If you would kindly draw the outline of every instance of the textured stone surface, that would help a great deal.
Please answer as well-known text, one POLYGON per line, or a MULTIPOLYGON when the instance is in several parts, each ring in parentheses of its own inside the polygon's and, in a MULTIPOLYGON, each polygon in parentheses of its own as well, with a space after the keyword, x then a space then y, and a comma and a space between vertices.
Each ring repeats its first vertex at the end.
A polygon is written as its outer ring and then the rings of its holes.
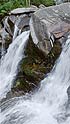
POLYGON ((34 13, 31 19, 30 23, 31 33, 34 43, 47 54, 48 54, 48 53, 51 49, 53 45, 53 42, 57 39, 62 42, 62 37, 64 37, 66 33, 70 31, 70 3, 63 3, 63 4, 55 6, 47 7, 39 10, 34 13))

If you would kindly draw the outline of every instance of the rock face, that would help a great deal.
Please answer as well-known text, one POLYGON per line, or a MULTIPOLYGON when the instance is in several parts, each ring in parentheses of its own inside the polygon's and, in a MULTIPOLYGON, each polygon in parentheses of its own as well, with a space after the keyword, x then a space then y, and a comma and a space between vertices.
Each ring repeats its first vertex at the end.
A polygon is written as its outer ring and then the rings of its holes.
POLYGON ((31 33, 34 43, 42 50, 47 54, 51 49, 53 45, 53 42, 57 40, 57 39, 62 43, 63 43, 66 37, 66 35, 70 30, 70 13, 69 15, 70 11, 70 3, 65 3, 60 5, 48 7, 41 9, 40 9, 33 14, 31 18, 30 25, 31 33))

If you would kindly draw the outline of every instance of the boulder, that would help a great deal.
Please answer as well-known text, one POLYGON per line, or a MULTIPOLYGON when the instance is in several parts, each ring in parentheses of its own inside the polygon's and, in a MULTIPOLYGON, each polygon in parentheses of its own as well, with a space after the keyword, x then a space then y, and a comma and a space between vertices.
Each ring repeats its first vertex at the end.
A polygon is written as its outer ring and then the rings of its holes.
POLYGON ((18 8, 11 11, 10 14, 16 15, 21 14, 27 14, 32 13, 36 11, 37 11, 38 8, 36 6, 32 6, 28 8, 18 8))
POLYGON ((41 50, 46 54, 48 54, 52 47, 50 42, 47 37, 48 37, 47 34, 47 32, 45 24, 41 21, 40 20, 39 18, 34 15, 33 15, 30 21, 30 26, 31 34, 33 41, 37 46, 40 50, 41 50))
POLYGON ((70 13, 69 15, 70 11, 70 3, 62 3, 64 4, 48 7, 46 7, 42 9, 40 9, 33 14, 31 18, 30 23, 31 35, 33 39, 33 41, 38 47, 40 49, 46 53, 47 54, 49 53, 53 45, 53 42, 57 40, 58 39, 59 39, 58 41, 62 43, 63 43, 64 39, 65 39, 65 35, 70 31, 70 13))

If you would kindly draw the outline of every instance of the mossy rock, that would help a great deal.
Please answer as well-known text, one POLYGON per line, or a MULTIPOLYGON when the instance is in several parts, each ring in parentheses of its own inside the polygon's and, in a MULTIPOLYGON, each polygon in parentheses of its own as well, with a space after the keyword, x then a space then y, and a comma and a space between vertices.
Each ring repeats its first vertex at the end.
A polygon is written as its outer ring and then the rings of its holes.
POLYGON ((57 40, 54 44, 54 46, 51 51, 47 56, 40 50, 38 48, 33 42, 31 38, 30 36, 29 41, 26 47, 25 53, 25 57, 21 62, 20 67, 15 83, 14 88, 13 88, 15 92, 16 89, 20 91, 24 91, 24 93, 30 92, 37 88, 37 86, 38 88, 40 84, 39 82, 44 78, 45 74, 49 73, 51 70, 56 60, 59 56, 61 52, 61 46, 59 42, 57 40))

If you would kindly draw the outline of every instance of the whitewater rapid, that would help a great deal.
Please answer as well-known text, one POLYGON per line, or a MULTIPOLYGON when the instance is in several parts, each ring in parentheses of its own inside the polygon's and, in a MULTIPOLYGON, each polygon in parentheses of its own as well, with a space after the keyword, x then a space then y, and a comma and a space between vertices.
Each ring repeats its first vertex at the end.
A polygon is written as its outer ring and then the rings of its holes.
POLYGON ((70 83, 70 37, 69 35, 65 45, 64 46, 61 54, 58 60, 57 60, 53 69, 47 76, 45 79, 40 82, 40 88, 32 94, 30 95, 28 94, 24 96, 20 97, 13 98, 7 101, 6 101, 0 105, 0 123, 3 124, 70 124, 70 109, 68 104, 68 100, 67 89, 69 87, 70 83))
POLYGON ((1 60, 0 65, 0 100, 5 97, 7 93, 11 90, 11 86, 14 85, 12 83, 15 78, 15 76, 16 76, 19 63, 22 59, 23 58, 25 57, 24 53, 25 49, 25 47, 27 43, 29 36, 29 32, 31 31, 26 31, 21 34, 14 40, 13 41, 10 45, 8 49, 6 54, 5 55, 1 60))

